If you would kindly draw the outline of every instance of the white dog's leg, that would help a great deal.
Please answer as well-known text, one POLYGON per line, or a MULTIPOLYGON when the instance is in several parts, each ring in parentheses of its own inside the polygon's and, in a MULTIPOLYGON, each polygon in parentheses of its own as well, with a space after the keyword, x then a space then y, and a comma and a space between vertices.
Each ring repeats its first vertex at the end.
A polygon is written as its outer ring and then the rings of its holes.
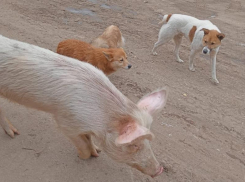
POLYGON ((15 133, 16 134, 20 134, 19 133, 17 130, 11 123, 4 115, 1 109, 0 110, 0 124, 4 130, 10 137, 14 138, 15 133))
POLYGON ((182 38, 183 36, 179 34, 179 35, 174 36, 175 48, 174 52, 177 59, 177 61, 181 63, 181 62, 185 62, 181 59, 180 59, 179 55, 179 51, 182 40, 182 38))
POLYGON ((216 57, 218 50, 213 50, 213 52, 212 50, 210 54, 211 62, 211 68, 212 72, 211 70, 212 74, 212 82, 216 84, 220 83, 219 82, 216 77, 216 57))
POLYGON ((197 52, 197 50, 193 50, 192 48, 189 59, 189 70, 191 71, 195 71, 195 69, 193 63, 194 58, 197 52))
POLYGON ((165 41, 163 40, 158 40, 154 45, 153 50, 152 48, 152 53, 153 55, 157 55, 156 48, 165 43, 165 41))
POLYGON ((157 55, 156 48, 159 47, 159 46, 164 44, 171 40, 174 36, 174 31, 170 29, 168 25, 165 24, 160 30, 159 33, 158 40, 154 45, 153 50, 152 48, 152 53, 153 55, 157 55))

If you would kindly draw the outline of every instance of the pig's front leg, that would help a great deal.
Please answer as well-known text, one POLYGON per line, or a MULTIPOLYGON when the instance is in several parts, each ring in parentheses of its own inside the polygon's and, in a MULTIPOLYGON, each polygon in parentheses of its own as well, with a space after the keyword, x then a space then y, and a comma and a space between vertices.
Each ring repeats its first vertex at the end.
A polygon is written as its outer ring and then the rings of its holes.
MULTIPOLYGON (((69 138, 76 147, 78 151, 79 157, 82 159, 87 159, 92 156, 98 157, 99 156, 98 153, 100 151, 97 146, 95 146, 89 134, 82 134, 82 131, 80 134, 74 135, 74 131, 72 130, 75 128, 71 128, 69 123, 67 123, 67 120, 70 120, 70 118, 66 120, 64 116, 58 116, 60 115, 56 116, 55 115, 55 120, 56 120, 60 130, 62 130, 65 135, 69 138)), ((78 131, 76 130, 75 132, 77 133, 78 131)))
POLYGON ((91 136, 89 135, 80 134, 80 135, 74 137, 73 135, 73 137, 69 137, 74 144, 77 148, 79 156, 82 159, 87 159, 92 156, 98 157, 99 156, 95 146, 92 141, 91 138, 91 136))
POLYGON ((92 156, 96 157, 100 156, 97 154, 102 151, 94 144, 94 143, 92 139, 91 135, 86 135, 87 139, 88 138, 90 145, 91 150, 91 154, 92 156))
POLYGON ((79 156, 82 159, 88 159, 91 155, 91 148, 89 144, 90 144, 89 140, 88 139, 85 135, 79 135, 77 136, 69 137, 74 144, 77 148, 79 156))

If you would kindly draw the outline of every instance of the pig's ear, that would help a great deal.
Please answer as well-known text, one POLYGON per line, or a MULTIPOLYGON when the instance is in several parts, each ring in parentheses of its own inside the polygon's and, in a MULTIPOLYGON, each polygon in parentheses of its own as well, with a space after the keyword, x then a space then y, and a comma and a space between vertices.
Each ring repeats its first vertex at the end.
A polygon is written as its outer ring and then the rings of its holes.
POLYGON ((150 131, 150 130, 142 126, 141 126, 135 122, 130 122, 121 126, 119 133, 119 136, 117 137, 115 142, 118 147, 118 145, 131 144, 133 143, 137 140, 141 140, 145 139, 152 140, 154 136, 150 131))
POLYGON ((161 111, 166 104, 168 94, 168 90, 167 88, 164 88, 157 90, 143 97, 137 104, 138 107, 145 110, 152 115, 153 114, 157 112, 161 111))
POLYGON ((113 58, 111 54, 109 53, 103 52, 104 55, 108 61, 112 61, 113 58))

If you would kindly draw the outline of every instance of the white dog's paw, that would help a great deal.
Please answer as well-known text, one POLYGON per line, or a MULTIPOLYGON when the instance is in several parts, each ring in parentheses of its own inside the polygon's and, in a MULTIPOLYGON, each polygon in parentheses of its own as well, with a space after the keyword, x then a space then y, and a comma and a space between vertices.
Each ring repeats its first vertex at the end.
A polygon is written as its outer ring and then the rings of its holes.
POLYGON ((152 52, 152 53, 155 57, 157 54, 157 52, 152 52))
POLYGON ((194 72, 195 70, 196 69, 192 66, 193 67, 189 67, 189 70, 194 72))
POLYGON ((177 62, 181 63, 185 62, 181 59, 177 60, 177 62))
POLYGON ((211 82, 212 80, 212 83, 217 84, 219 84, 219 81, 215 78, 216 79, 212 78, 211 82))

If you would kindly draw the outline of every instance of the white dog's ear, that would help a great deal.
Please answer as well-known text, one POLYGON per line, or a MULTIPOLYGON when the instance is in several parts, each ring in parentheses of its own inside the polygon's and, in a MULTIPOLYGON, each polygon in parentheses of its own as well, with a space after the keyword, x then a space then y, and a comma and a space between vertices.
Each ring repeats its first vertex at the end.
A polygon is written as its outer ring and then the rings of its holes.
POLYGON ((225 38, 225 34, 221 33, 217 34, 217 36, 218 37, 220 41, 225 38))
POLYGON ((204 35, 207 35, 209 32, 209 30, 205 28, 204 28, 199 31, 204 31, 204 35))

